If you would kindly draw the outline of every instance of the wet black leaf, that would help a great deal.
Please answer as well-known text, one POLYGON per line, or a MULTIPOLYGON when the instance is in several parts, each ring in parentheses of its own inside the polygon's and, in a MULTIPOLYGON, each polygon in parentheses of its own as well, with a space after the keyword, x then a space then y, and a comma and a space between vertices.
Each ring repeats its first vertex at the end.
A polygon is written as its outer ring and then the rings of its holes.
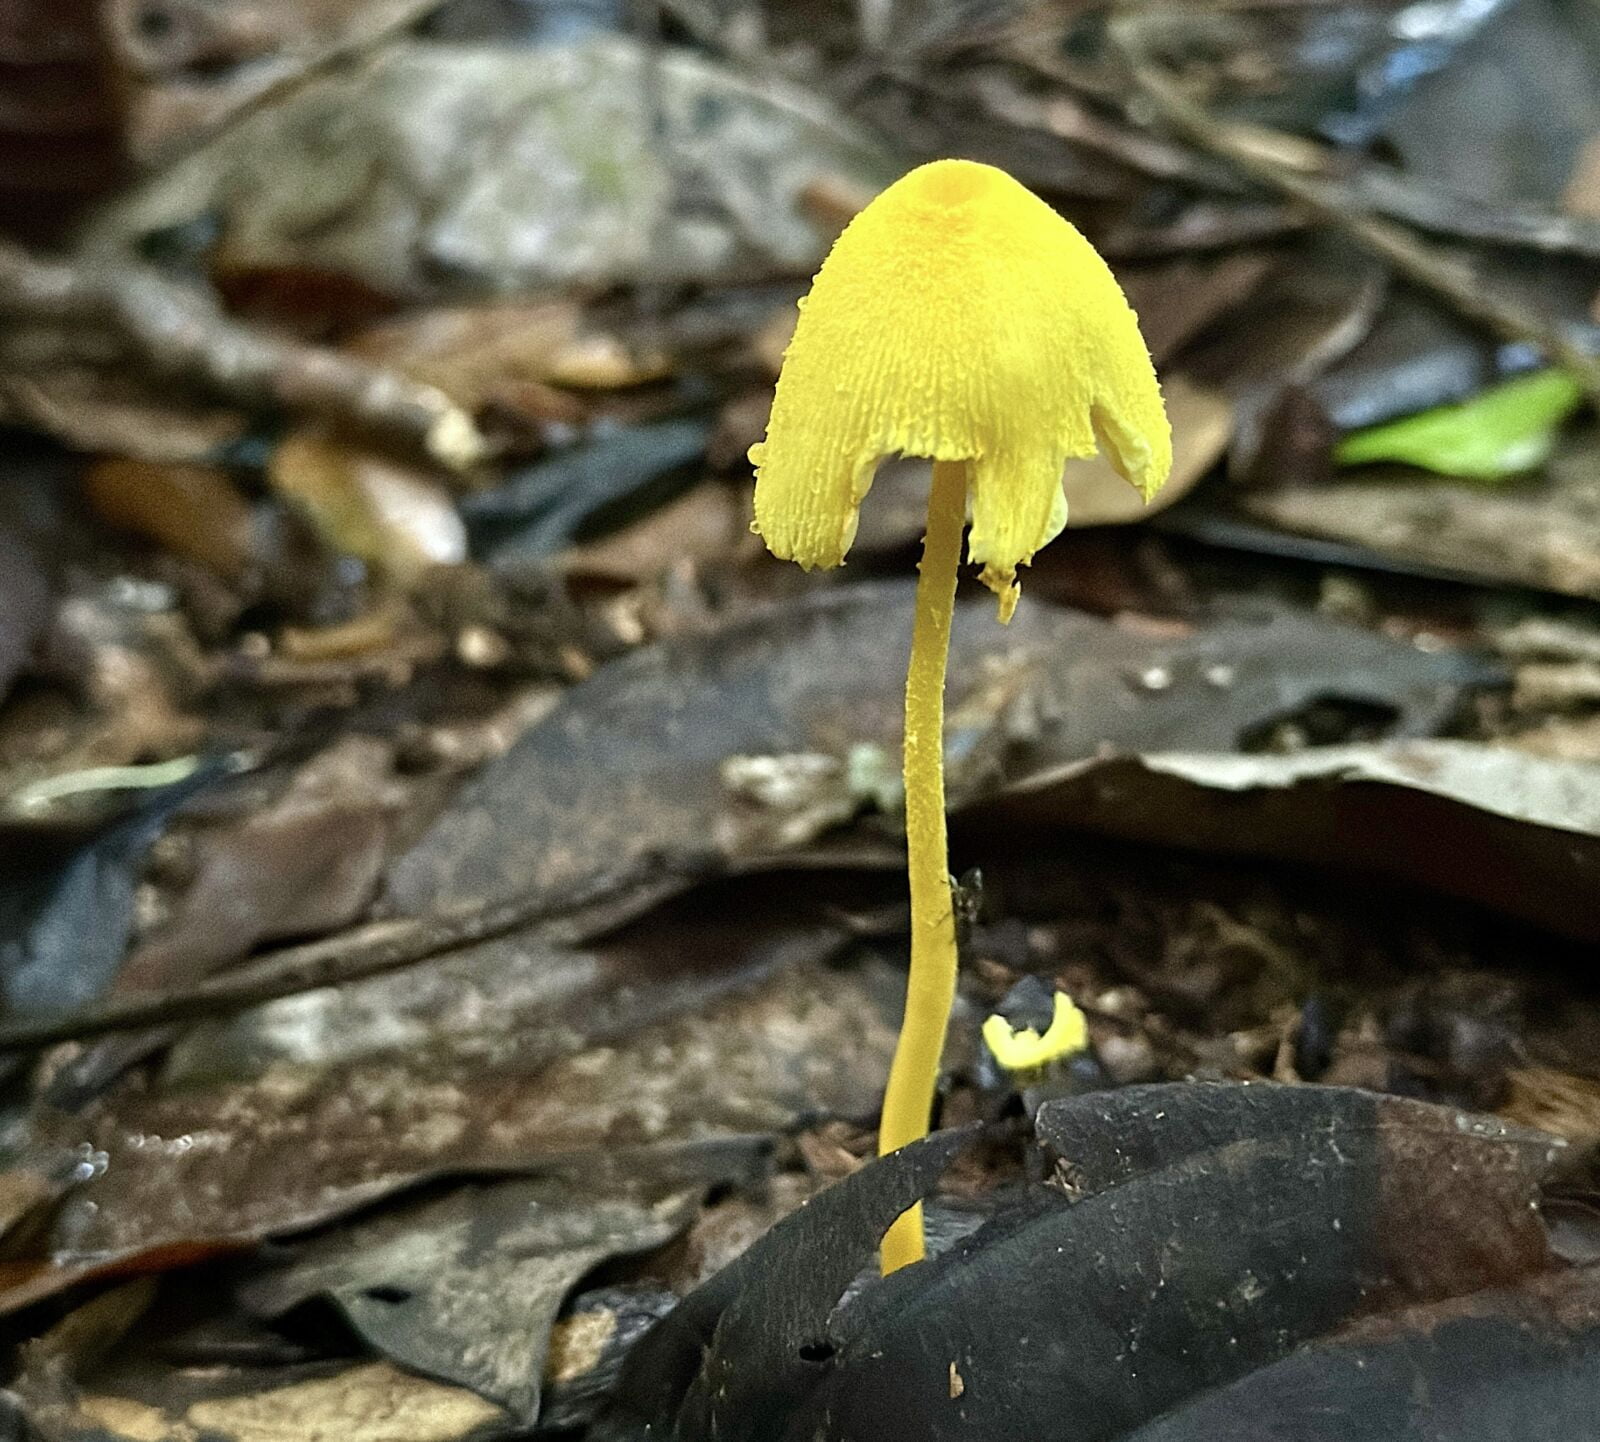
POLYGON ((600 533, 619 522, 629 505, 639 508, 661 503, 683 484, 686 468, 703 457, 712 424, 703 419, 683 419, 615 430, 518 471, 501 486, 467 497, 460 504, 473 554, 496 569, 513 569, 552 556, 570 543, 600 533))
POLYGON ((964 1135, 938 1136, 866 1169, 815 1199, 689 1300, 640 1344, 626 1370, 607 1438, 841 1439, 1066 1437, 1111 1442, 1199 1394, 1275 1362, 1362 1314, 1516 1282, 1549 1266, 1544 1232, 1529 1203, 1559 1144, 1546 1136, 1438 1107, 1344 1089, 1175 1085, 1133 1088, 1048 1104, 1038 1127, 1053 1179, 944 1253, 838 1302, 896 1204, 930 1187, 964 1135))
MULTIPOLYGON (((720 1416, 731 1397, 733 1415, 748 1407, 771 1423, 805 1396, 816 1380, 815 1364, 831 1356, 827 1319, 845 1289, 870 1262, 880 1237, 899 1213, 931 1190, 952 1159, 976 1135, 972 1128, 944 1132, 907 1147, 814 1198, 687 1299, 639 1343, 627 1361, 619 1390, 624 1414, 613 1421, 615 1437, 630 1435, 627 1423, 672 1417, 698 1418, 714 1407, 720 1416)), ((672 1435, 693 1436, 694 1421, 683 1420, 672 1435)))
POLYGON ((1311 1442, 1466 1442, 1568 1442, 1591 1434, 1600 1404, 1600 1270, 1588 1267, 1545 1277, 1522 1288, 1491 1291, 1378 1318, 1321 1341, 1134 1432, 1126 1442, 1311 1442))
POLYGON ((129 813, 86 842, 60 850, 37 837, 14 834, 0 841, 0 873, 0 989, 7 1012, 26 1017, 71 1010, 96 998, 110 984, 122 960, 131 925, 140 864, 177 809, 231 767, 220 757, 179 782, 145 793, 129 813))

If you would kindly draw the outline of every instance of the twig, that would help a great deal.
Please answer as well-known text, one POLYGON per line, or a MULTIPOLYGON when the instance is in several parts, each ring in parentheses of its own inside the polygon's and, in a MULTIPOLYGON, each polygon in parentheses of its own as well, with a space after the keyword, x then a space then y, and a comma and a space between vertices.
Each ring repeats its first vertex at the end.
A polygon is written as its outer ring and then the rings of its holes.
POLYGON ((382 920, 316 941, 280 949, 220 975, 189 984, 182 991, 118 996, 65 1016, 27 1019, 0 1026, 0 1053, 26 1052, 63 1042, 213 1017, 290 995, 364 979, 410 966, 445 952, 491 940, 538 923, 568 920, 573 924, 563 938, 570 943, 613 929, 679 893, 687 884, 711 874, 719 863, 713 857, 693 855, 674 857, 651 856, 623 872, 588 881, 558 893, 542 893, 435 917, 382 920))
POLYGON ((1144 52, 1137 39, 1135 21, 1127 18, 1112 23, 1109 32, 1127 62, 1134 84, 1172 129, 1206 152, 1227 160, 1258 182, 1290 198, 1391 265, 1401 275, 1448 301, 1460 314, 1503 340, 1532 343, 1551 361, 1570 371, 1592 399, 1600 404, 1600 360, 1572 341, 1558 324, 1492 292, 1472 267, 1435 251, 1402 226, 1370 214, 1352 203, 1350 191, 1273 159, 1262 145, 1248 143, 1189 97, 1144 52))
MULTIPOLYGON (((311 53, 287 58, 299 61, 298 67, 274 76, 212 120, 190 123, 190 114, 185 107, 185 123, 176 136, 159 139, 153 146, 141 143, 140 122, 144 92, 161 88, 163 79, 142 87, 136 84, 123 98, 129 113, 129 137, 136 162, 144 169, 168 165, 212 143, 262 110, 280 106, 296 93, 340 67, 348 65, 420 24, 430 13, 442 7, 446 0, 390 0, 386 3, 370 4, 354 12, 360 18, 350 31, 311 53)), ((149 47, 135 36, 131 43, 136 55, 121 61, 138 72, 143 68, 139 60, 149 47)), ((122 12, 135 24, 143 14, 136 8, 122 12)))
POLYGON ((464 469, 485 458, 486 444, 471 417, 440 390, 334 351, 270 336, 229 317, 204 293, 172 282, 150 268, 110 262, 72 264, 34 256, 0 240, 0 315, 37 324, 109 331, 123 343, 140 374, 149 380, 185 382, 247 409, 302 413, 385 442, 422 449, 434 460, 453 469, 464 469))
MULTIPOLYGON (((1600 260, 1600 219, 1563 213, 1535 203, 1479 201, 1380 163, 1334 164, 1325 146, 1253 125, 1225 127, 1247 149, 1252 136, 1291 171, 1320 180, 1330 198, 1442 237, 1600 260)), ((1083 102, 1083 92, 1111 107, 1126 109, 1127 95, 1089 86, 1085 70, 1041 53, 1039 48, 1013 44, 1003 50, 1007 59, 1027 73, 1052 83, 1057 89, 1043 96, 1005 88, 999 76, 980 81, 979 95, 991 113, 1026 128, 1037 129, 1104 154, 1152 178, 1179 182, 1231 196, 1247 188, 1227 159, 1158 138, 1123 121, 1109 121, 1083 102)))
POLYGON ((1337 185, 1365 207, 1423 230, 1476 242, 1518 247, 1553 254, 1569 254, 1590 260, 1600 260, 1600 223, 1591 217, 1564 214, 1533 204, 1502 203, 1491 205, 1473 201, 1379 165, 1365 165, 1337 185))

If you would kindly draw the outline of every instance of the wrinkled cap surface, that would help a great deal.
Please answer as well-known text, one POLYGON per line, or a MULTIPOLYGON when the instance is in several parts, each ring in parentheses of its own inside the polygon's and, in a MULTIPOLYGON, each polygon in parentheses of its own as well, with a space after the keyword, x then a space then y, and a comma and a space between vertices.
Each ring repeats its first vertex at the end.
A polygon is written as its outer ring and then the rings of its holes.
POLYGON ((971 462, 969 556, 1000 596, 1003 617, 1016 599, 1016 569, 1063 528, 1067 516, 1061 480, 1064 461, 1103 449, 1118 472, 1147 497, 1165 481, 1172 461, 1170 432, 1154 371, 1129 305, 1104 261, 1075 228, 1002 170, 969 161, 945 160, 918 167, 879 195, 844 230, 815 278, 782 365, 766 438, 749 453, 756 470, 756 528, 774 553, 809 568, 841 564, 856 532, 858 509, 880 460, 892 453, 971 462))

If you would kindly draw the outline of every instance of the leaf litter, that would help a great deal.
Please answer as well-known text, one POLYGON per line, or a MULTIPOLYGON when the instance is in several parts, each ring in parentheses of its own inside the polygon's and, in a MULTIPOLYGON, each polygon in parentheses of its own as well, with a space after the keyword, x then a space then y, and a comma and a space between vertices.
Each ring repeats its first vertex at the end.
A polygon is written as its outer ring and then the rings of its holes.
POLYGON ((906 1197, 926 1194, 967 1136, 956 1130, 914 1145, 849 1179, 779 1225, 733 1269, 691 1297, 632 1354, 606 1436, 846 1436, 868 1426, 888 1436, 947 1437, 1009 1425, 1061 1427, 1097 1440, 1125 1436, 1194 1395, 1291 1354, 1298 1345, 1363 1315, 1538 1277, 1551 1267, 1542 1227, 1528 1200, 1559 1148, 1546 1137, 1410 1101, 1334 1089, 1168 1085, 1050 1104, 1038 1114, 1040 1140, 1059 1180, 1019 1197, 943 1256, 841 1304, 840 1295, 906 1197), (1441 1207, 1440 1162, 1457 1205, 1441 1207), (1072 1366, 1057 1365, 1064 1335, 1072 1338, 1072 1366), (831 1269, 818 1265, 818 1253, 837 1255, 831 1269), (1429 1244, 1417 1247, 1423 1217, 1429 1244), (952 1364, 963 1386, 947 1384, 952 1364))
MULTIPOLYGON (((207 19, 154 4, 112 16, 95 117, 143 170, 53 256, 5 242, 0 412, 85 453, 17 451, 0 523, 0 725, 8 999, 0 1296, 13 1342, 4 1424, 40 1437, 446 1439, 508 1435, 1014 1435, 1126 1438, 1580 1435, 1593 1409, 1600 1007, 1584 949, 1594 940, 1595 588, 1585 566, 1588 418, 1552 414, 1490 459, 1520 472, 1485 489, 1481 455, 1426 430, 1514 394, 1544 354, 1593 395, 1595 32, 1570 6, 1535 4, 1414 6, 1165 8, 1126 23, 1098 7, 665 4, 654 35, 606 4, 412 6, 238 1, 207 19), (1178 424, 1182 477, 1152 525, 1089 486, 1011 629, 959 607, 949 752, 964 961, 933 1140, 896 1159, 869 1160, 904 965, 898 690, 924 479, 913 463, 883 468, 843 583, 781 574, 748 538, 748 469, 800 285, 845 220, 909 162, 953 151, 1000 162, 1069 214, 1111 258, 1146 322, 1178 424), (1014 1077, 983 1048, 985 1016, 1062 989, 1084 1010, 1090 1049, 1068 1066, 1014 1077), (881 1284, 868 1265, 886 1220, 927 1191, 935 1260, 881 1284), (1385 464, 1335 472, 1389 425, 1385 464), (1531 83, 1551 102, 1507 117, 1503 96, 1531 83)), ((27 27, 7 40, 5 194, 59 124, 27 27)))

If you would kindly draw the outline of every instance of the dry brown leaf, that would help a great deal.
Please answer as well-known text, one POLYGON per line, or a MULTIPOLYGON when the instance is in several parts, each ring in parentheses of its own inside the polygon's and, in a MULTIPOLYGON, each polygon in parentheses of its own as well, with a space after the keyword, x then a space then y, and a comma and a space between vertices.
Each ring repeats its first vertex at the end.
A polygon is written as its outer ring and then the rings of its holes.
POLYGON ((90 505, 102 519, 119 528, 135 532, 171 551, 196 561, 228 580, 237 580, 249 569, 253 558, 251 509, 224 470, 207 466, 109 458, 89 466, 83 481, 90 505))
POLYGON ((164 923, 140 939, 123 965, 118 985, 125 990, 155 989, 202 977, 268 939, 322 934, 358 919, 376 887, 391 822, 406 793, 394 776, 390 747, 374 739, 350 735, 307 762, 277 794, 263 788, 250 796, 250 814, 193 833, 194 875, 164 923))
POLYGON ((1496 1113, 1505 1119, 1542 1130, 1563 1138, 1575 1146, 1589 1146, 1600 1140, 1600 1081, 1544 1066, 1526 1066, 1508 1071, 1506 1075, 1510 1095, 1496 1113))
POLYGON ((749 345, 756 360, 775 381, 779 372, 784 355, 794 334, 798 318, 798 310, 793 305, 786 305, 775 311, 765 324, 752 336, 749 345))
POLYGON ((331 548, 368 561, 402 584, 413 582, 433 566, 461 563, 466 557, 466 530, 442 486, 429 473, 365 452, 312 432, 302 431, 289 435, 274 452, 267 471, 274 488, 306 517, 331 548))
POLYGON ((744 498, 717 482, 699 486, 625 530, 592 543, 572 548, 557 559, 560 569, 571 574, 622 582, 645 581, 683 564, 727 559, 741 551, 756 552, 760 547, 750 531, 744 498))
MULTIPOLYGON (((1600 134, 1591 137, 1579 150, 1562 197, 1561 208, 1569 214, 1583 217, 1600 218, 1600 134)), ((1597 290, 1591 305, 1590 317, 1600 324, 1600 290, 1597 290)))
POLYGON ((1572 215, 1600 218, 1600 134, 1592 137, 1579 149, 1561 201, 1562 210, 1572 215))
POLYGON ((192 1442, 203 1435, 235 1442, 451 1442, 504 1419, 500 1409, 469 1391, 414 1376, 384 1361, 356 1365, 335 1374, 257 1391, 196 1401, 176 1417, 138 1400, 109 1394, 87 1394, 78 1405, 85 1434, 97 1428, 127 1442, 192 1442))
POLYGON ((586 326, 581 308, 570 300, 542 300, 426 310, 364 330, 346 345, 349 350, 439 388, 469 410, 494 409, 534 424, 581 424, 587 412, 583 401, 571 391, 605 391, 641 385, 670 373, 670 361, 660 352, 635 352, 615 336, 586 326))
POLYGON ((0 374, 0 418, 57 436, 75 449, 154 461, 201 462, 244 433, 244 419, 236 412, 171 401, 129 379, 81 366, 35 367, 0 374))
POLYGON ((1296 534, 1358 545, 1409 564, 1437 568, 1484 583, 1507 583, 1587 598, 1600 597, 1600 463, 1596 457, 1596 431, 1586 425, 1566 435, 1542 475, 1492 488, 1423 476, 1395 467, 1377 468, 1359 480, 1341 479, 1320 487, 1241 491, 1237 504, 1253 518, 1296 534))

